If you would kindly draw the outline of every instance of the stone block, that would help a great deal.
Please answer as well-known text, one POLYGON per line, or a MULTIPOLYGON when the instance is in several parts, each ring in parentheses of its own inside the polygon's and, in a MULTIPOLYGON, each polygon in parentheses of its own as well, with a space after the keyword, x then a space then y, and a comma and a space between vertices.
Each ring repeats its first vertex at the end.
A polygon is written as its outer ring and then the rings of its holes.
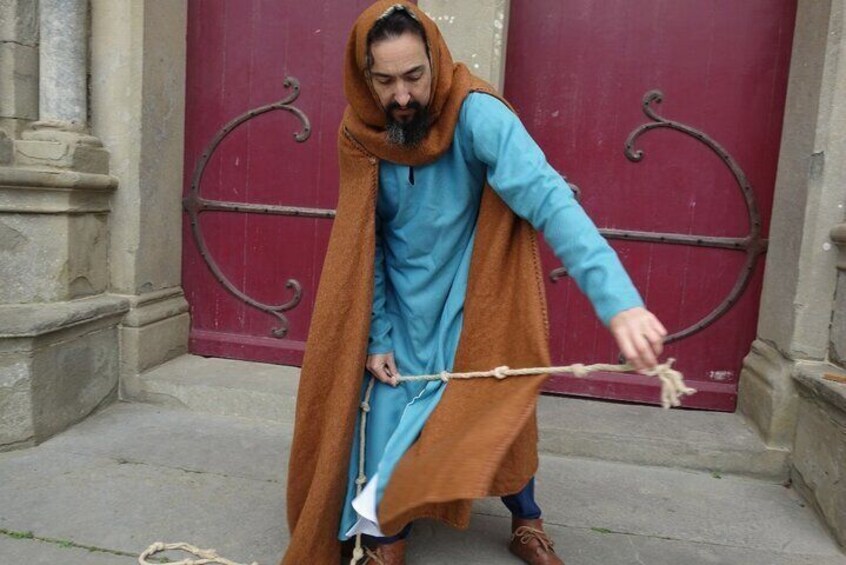
POLYGON ((87 333, 73 340, 57 342, 36 350, 33 357, 32 388, 33 418, 37 440, 43 440, 81 420, 100 406, 109 404, 117 399, 119 352, 117 328, 116 324, 87 333))
POLYGON ((30 377, 32 370, 32 360, 27 354, 0 353, 0 452, 7 446, 23 447, 34 443, 35 430, 32 419, 32 399, 30 393, 30 377))
POLYGON ((190 324, 189 307, 181 287, 173 287, 165 290, 129 297, 130 311, 125 317, 120 328, 121 346, 121 376, 124 380, 187 353, 190 324))
POLYGON ((129 307, 124 298, 105 295, 76 301, 33 305, 0 305, 0 451, 23 447, 40 442, 81 420, 89 414, 117 399, 119 362, 118 324, 129 307))
POLYGON ((121 327, 121 375, 137 375, 188 352, 188 338, 190 327, 190 316, 185 313, 142 327, 121 327))
POLYGON ((99 294, 105 291, 108 285, 108 243, 107 218, 105 214, 54 215, 0 214, 0 279, 3 283, 0 287, 0 303, 10 304, 61 301, 99 294))
POLYGON ((791 476, 798 489, 812 504, 842 546, 846 547, 846 386, 823 380, 820 375, 835 368, 820 365, 810 368, 800 367, 796 377, 800 394, 800 403, 796 429, 791 476))
POLYGON ((38 10, 36 1, 18 0, 0 0, 0 42, 13 42, 36 47, 38 40, 38 10))
MULTIPOLYGON (((61 168, 90 173, 105 174, 109 173, 109 153, 101 147, 83 143, 78 143, 40 139, 24 139, 15 141, 15 161, 17 165, 29 167, 40 167, 61 168)), ((22 134, 26 138, 29 131, 22 134)))
POLYGON ((756 340, 744 361, 740 377, 738 396, 738 411, 746 417, 750 423, 754 425, 767 445, 778 448, 790 448, 795 425, 797 400, 794 385, 791 376, 795 363, 769 344, 761 340, 756 340))
POLYGON ((9 134, 3 129, 3 124, 0 122, 0 166, 6 166, 12 164, 13 154, 13 143, 8 137, 9 134))
POLYGON ((19 118, 34 120, 38 118, 38 48, 12 43, 0 43, 0 90, 3 94, 0 98, 0 117, 7 118, 19 118))

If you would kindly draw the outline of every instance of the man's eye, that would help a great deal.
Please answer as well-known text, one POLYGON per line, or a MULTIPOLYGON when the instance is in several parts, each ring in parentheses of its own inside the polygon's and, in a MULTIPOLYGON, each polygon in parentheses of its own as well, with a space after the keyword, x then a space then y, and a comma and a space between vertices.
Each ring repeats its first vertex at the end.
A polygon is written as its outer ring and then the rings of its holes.
POLYGON ((388 85, 391 83, 391 79, 385 78, 378 78, 377 81, 379 84, 384 85, 388 85))
POLYGON ((420 79, 422 75, 420 74, 417 74, 407 77, 409 81, 415 82, 419 80, 420 79))

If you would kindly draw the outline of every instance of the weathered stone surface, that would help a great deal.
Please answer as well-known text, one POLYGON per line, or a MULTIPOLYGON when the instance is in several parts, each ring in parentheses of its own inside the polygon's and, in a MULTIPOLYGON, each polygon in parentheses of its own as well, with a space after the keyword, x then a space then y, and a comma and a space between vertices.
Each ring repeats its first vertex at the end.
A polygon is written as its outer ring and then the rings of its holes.
MULTIPOLYGON (((285 476, 291 426, 201 414, 140 404, 118 403, 38 447, 0 455, 0 528, 127 553, 139 552, 154 541, 182 541, 213 549, 230 560, 276 565, 289 539, 285 519, 285 476)), ((687 564, 758 565, 841 565, 846 558, 793 491, 778 485, 752 480, 572 458, 542 457, 537 492, 550 534, 569 565, 670 565, 687 564)), ((506 550, 510 521, 502 504, 494 498, 476 504, 469 531, 460 532, 424 520, 415 524, 409 543, 409 563, 506 565, 516 561, 506 550)), ((46 541, 38 548, 8 545, 35 541, 6 539, 0 547, 2 555, 25 555, 33 563, 49 563, 56 549, 46 541)), ((70 550, 61 562, 70 565, 93 565, 99 561, 78 559, 70 550)), ((167 554, 169 561, 189 557, 176 552, 167 554)), ((131 563, 116 555, 111 563, 131 563)))
POLYGON ((32 418, 31 380, 32 364, 31 357, 25 354, 0 353, 0 450, 6 445, 16 445, 28 440, 34 441, 35 431, 32 418))
POLYGON ((454 60, 465 63, 473 73, 494 85, 501 91, 504 85, 504 77, 510 0, 476 0, 472 2, 457 2, 449 0, 420 0, 418 5, 435 21, 448 44, 454 60))
POLYGON ((146 3, 93 0, 92 5, 92 128, 112 155, 112 174, 120 178, 121 186, 113 202, 110 263, 113 291, 129 295, 138 295, 178 286, 181 281, 183 150, 184 141, 185 37, 187 5, 184 0, 146 3))
POLYGON ((38 51, 37 47, 22 45, 18 43, 6 42, 0 42, 0 90, 3 94, 0 98, 0 118, 15 118, 29 120, 34 120, 38 118, 38 51))
POLYGON ((45 215, 36 217, 22 214, 1 214, 0 219, 0 279, 4 284, 0 286, 0 303, 12 304, 20 303, 62 301, 99 294, 105 291, 108 285, 108 251, 107 218, 104 214, 56 215, 45 215))
POLYGON ((765 443, 770 446, 790 449, 792 444, 797 408, 797 400, 794 384, 790 376, 795 365, 793 361, 786 358, 771 345, 759 339, 753 342, 750 353, 746 356, 740 376, 738 396, 738 411, 746 417, 758 430, 765 443))
POLYGON ((264 419, 293 424, 299 368, 260 363, 208 358, 191 355, 182 355, 140 375, 124 375, 122 397, 128 399, 175 407, 186 407, 203 413, 264 419))
POLYGON ((821 376, 827 371, 834 371, 831 366, 800 367, 797 376, 801 398, 794 446, 792 476, 797 486, 806 498, 811 501, 842 545, 846 548, 846 386, 823 380, 821 376))
POLYGON ((84 0, 39 0, 39 31, 40 39, 39 52, 40 56, 39 67, 40 84, 39 93, 39 120, 43 122, 67 124, 82 129, 87 127, 88 98, 87 74, 88 3, 84 0))
POLYGON ((30 46, 36 46, 38 41, 38 11, 36 2, 24 0, 0 0, 0 42, 14 42, 30 46))
POLYGON ((117 399, 119 348, 117 327, 107 327, 68 342, 57 343, 36 351, 33 362, 32 389, 33 418, 38 440, 49 437, 86 417, 99 406, 109 404, 117 399))
POLYGON ((188 339, 190 328, 190 317, 186 312, 140 327, 132 327, 122 326, 121 331, 121 374, 123 378, 140 374, 188 352, 188 339))
MULTIPOLYGON (((830 349, 830 359, 841 366, 846 366, 846 271, 842 270, 838 274, 838 283, 833 311, 831 328, 830 349)), ((846 250, 842 250, 841 253, 846 258, 846 250)))
MULTIPOLYGON (((25 338, 45 336, 43 343, 74 339, 84 333, 107 325, 116 325, 119 318, 128 311, 128 301, 123 297, 112 295, 100 295, 94 297, 65 302, 42 304, 24 304, 0 305, 0 338, 25 338)), ((3 344, 14 340, 0 340, 0 353, 7 351, 29 351, 34 347, 18 345, 15 341, 11 347, 3 344)))
POLYGON ((666 467, 671 467, 747 475, 779 481, 787 478, 787 449, 769 449, 740 414, 679 410, 664 410, 659 407, 593 401, 573 398, 541 397, 538 404, 539 450, 555 455, 574 456, 666 467))
POLYGON ((0 166, 6 166, 12 163, 14 151, 14 146, 11 140, 8 136, 9 135, 4 128, 4 124, 0 120, 0 166))
POLYGON ((55 133, 48 130, 29 130, 22 133, 23 139, 15 141, 15 161, 18 165, 30 167, 41 167, 64 168, 76 171, 99 174, 107 174, 109 170, 109 153, 102 148, 86 143, 79 143, 73 140, 33 139, 35 137, 55 137, 55 133))
POLYGON ((787 98, 770 232, 770 239, 758 326, 758 337, 773 344, 791 357, 815 360, 824 360, 828 349, 828 331, 835 280, 832 275, 836 260, 836 252, 830 241, 828 230, 843 219, 842 203, 846 200, 846 169, 841 165, 846 159, 846 106, 842 102, 846 93, 846 59, 840 55, 846 47, 842 30, 844 26, 844 2, 807 2, 799 2, 793 44, 787 98))
POLYGON ((99 407, 106 405, 117 399, 119 350, 117 325, 128 307, 127 300, 117 297, 100 296, 71 302, 30 305, 0 305, 0 451, 23 447, 28 443, 39 442, 81 420, 99 407))

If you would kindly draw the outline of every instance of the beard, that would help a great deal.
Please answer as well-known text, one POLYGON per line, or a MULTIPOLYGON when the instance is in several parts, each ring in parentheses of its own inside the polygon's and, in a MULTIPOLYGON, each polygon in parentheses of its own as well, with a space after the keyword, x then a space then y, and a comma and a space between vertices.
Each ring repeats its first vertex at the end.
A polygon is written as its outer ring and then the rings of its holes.
POLYGON ((391 143, 409 148, 419 145, 425 137, 428 131, 428 108, 423 106, 415 101, 411 101, 406 105, 406 109, 413 109, 414 113, 410 120, 404 121, 399 121, 393 117, 393 111, 401 109, 399 104, 395 102, 390 103, 386 109, 386 130, 387 140, 391 143))

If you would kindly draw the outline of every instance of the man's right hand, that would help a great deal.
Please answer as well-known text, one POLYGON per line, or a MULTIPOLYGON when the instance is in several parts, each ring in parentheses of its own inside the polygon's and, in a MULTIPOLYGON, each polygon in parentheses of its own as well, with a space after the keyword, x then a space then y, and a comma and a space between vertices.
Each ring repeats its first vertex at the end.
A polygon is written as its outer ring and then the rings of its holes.
POLYGON ((366 369, 380 381, 386 384, 396 387, 399 381, 397 379, 400 375, 396 367, 393 351, 389 353, 368 355, 366 359, 366 369))

